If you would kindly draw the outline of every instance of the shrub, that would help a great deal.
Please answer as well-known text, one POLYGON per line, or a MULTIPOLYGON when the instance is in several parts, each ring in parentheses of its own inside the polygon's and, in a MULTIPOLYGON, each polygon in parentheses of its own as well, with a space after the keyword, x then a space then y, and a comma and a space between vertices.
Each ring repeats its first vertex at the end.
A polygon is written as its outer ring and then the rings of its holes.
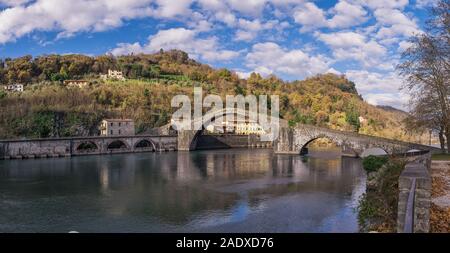
POLYGON ((4 98, 8 95, 7 94, 5 91, 1 90, 0 91, 0 99, 4 98))
POLYGON ((375 156, 371 155, 363 159, 363 167, 366 171, 367 172, 372 172, 376 171, 380 168, 385 164, 387 163, 388 159, 387 157, 383 156, 375 156))
MULTIPOLYGON (((386 157, 386 168, 377 172, 379 174, 376 178, 376 187, 372 190, 367 189, 366 193, 361 196, 357 209, 358 213, 358 222, 360 226, 360 231, 363 232, 373 231, 374 230, 380 232, 396 232, 396 225, 399 190, 398 189, 398 179, 405 166, 406 162, 401 159, 391 159, 389 162, 386 157)), ((382 157, 374 157, 377 158, 384 158, 382 157)))

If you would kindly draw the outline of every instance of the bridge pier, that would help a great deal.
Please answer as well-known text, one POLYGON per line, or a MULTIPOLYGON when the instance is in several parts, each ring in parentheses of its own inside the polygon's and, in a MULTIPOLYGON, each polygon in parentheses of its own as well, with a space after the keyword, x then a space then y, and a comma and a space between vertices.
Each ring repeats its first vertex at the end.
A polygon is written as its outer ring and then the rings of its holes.
POLYGON ((274 146, 274 152, 277 154, 300 154, 300 151, 301 147, 299 148, 295 145, 294 141, 295 141, 294 129, 290 128, 280 128, 279 131, 279 138, 275 141, 274 146))
POLYGON ((190 151, 195 150, 196 144, 196 138, 198 134, 198 131, 194 130, 182 130, 178 131, 177 143, 177 147, 178 151, 190 151))

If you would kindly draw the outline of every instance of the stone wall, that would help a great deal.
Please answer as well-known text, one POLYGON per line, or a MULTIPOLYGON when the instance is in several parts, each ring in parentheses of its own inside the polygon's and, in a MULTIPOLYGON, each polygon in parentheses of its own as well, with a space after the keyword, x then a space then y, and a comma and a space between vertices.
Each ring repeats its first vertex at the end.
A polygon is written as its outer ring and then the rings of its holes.
POLYGON ((430 218, 431 192, 431 175, 430 171, 431 159, 431 152, 414 158, 410 158, 412 161, 408 163, 399 178, 399 195, 398 208, 397 231, 401 233, 405 232, 424 233, 429 232, 430 226, 429 222, 430 218))

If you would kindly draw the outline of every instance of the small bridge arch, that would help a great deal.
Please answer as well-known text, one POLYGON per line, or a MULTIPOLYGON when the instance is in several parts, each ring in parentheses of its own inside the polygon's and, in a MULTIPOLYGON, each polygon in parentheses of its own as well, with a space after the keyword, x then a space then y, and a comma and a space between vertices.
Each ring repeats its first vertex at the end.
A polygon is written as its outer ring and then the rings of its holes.
POLYGON ((157 148, 154 142, 150 139, 145 138, 143 139, 138 139, 134 145, 134 149, 138 151, 141 150, 151 151, 153 152, 157 150, 157 148))
POLYGON ((115 139, 113 140, 112 140, 106 145, 106 149, 110 151, 115 150, 123 150, 130 149, 130 148, 126 141, 119 139, 115 139))
POLYGON ((76 143, 75 148, 75 152, 79 154, 84 154, 101 152, 100 151, 101 146, 97 143, 95 141, 85 140, 87 141, 82 141, 78 143, 76 143))

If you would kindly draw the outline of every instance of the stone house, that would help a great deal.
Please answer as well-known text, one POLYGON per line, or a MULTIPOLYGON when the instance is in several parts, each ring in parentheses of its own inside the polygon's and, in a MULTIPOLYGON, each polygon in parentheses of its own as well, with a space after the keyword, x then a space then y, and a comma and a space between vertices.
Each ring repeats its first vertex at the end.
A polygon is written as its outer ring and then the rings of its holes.
POLYGON ((130 136, 135 135, 135 128, 134 121, 131 119, 104 119, 101 123, 100 128, 101 136, 130 136))
POLYGON ((74 87, 83 88, 88 86, 89 84, 89 82, 85 80, 65 80, 64 83, 65 86, 70 87, 74 87))
POLYGON ((109 69, 108 72, 108 74, 101 74, 100 77, 101 79, 106 80, 111 79, 115 80, 124 81, 125 79, 125 78, 122 71, 117 71, 109 69))
POLYGON ((5 85, 4 88, 6 91, 13 92, 23 92, 24 90, 24 85, 22 84, 11 84, 9 85, 5 85))

